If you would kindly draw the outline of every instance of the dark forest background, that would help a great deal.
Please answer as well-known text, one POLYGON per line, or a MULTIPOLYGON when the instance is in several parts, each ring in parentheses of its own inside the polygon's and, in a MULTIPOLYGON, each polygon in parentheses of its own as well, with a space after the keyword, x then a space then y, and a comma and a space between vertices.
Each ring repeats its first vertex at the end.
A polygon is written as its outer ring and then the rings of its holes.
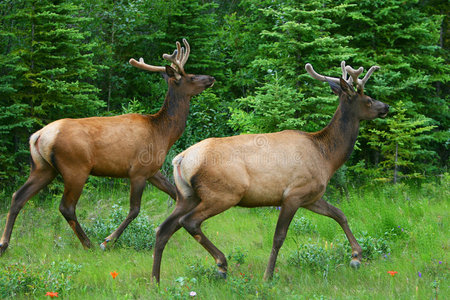
POLYGON ((393 181, 396 168, 396 181, 433 178, 447 172, 449 157, 449 35, 448 22, 449 8, 447 1, 353 0, 308 0, 304 1, 272 0, 213 1, 171 0, 133 1, 89 0, 43 1, 3 0, 0 4, 0 190, 11 190, 22 184, 28 174, 28 139, 31 133, 56 119, 114 115, 132 112, 155 113, 161 107, 167 87, 161 76, 134 68, 128 64, 128 59, 143 57, 148 64, 161 65, 166 63, 161 57, 163 53, 172 53, 176 41, 186 37, 191 46, 191 54, 185 68, 188 73, 213 75, 217 80, 216 84, 192 100, 187 129, 168 155, 164 170, 170 176, 170 160, 177 153, 207 137, 295 129, 317 131, 329 122, 338 104, 337 98, 326 85, 307 76, 304 66, 309 61, 319 73, 340 77, 340 62, 344 60, 353 67, 378 65, 382 68, 372 75, 365 89, 367 94, 390 105, 392 109, 387 118, 362 124, 357 146, 350 159, 333 180, 335 186, 356 185, 376 181, 393 181))

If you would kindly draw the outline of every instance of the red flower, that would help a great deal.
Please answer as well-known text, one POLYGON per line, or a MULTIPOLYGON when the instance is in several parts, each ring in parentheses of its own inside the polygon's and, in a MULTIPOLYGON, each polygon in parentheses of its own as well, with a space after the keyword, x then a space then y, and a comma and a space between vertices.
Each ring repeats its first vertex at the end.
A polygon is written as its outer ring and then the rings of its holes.
POLYGON ((58 292, 47 292, 45 296, 50 296, 51 298, 58 297, 58 292))
POLYGON ((119 274, 115 271, 111 272, 110 273, 110 274, 114 280, 117 276, 119 274))
POLYGON ((391 275, 393 277, 399 272, 395 271, 388 271, 387 273, 391 275))

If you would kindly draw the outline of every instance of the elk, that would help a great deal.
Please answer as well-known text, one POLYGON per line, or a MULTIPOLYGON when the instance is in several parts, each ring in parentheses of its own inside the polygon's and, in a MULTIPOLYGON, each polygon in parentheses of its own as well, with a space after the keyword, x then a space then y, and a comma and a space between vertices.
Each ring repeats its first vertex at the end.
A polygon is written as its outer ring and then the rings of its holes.
POLYGON ((362 251, 350 229, 346 218, 342 211, 328 203, 322 198, 329 180, 337 169, 347 160, 353 149, 358 134, 360 121, 386 116, 390 106, 363 94, 364 85, 373 72, 380 67, 373 66, 363 79, 357 79, 364 69, 356 70, 342 62, 343 78, 326 77, 316 73, 309 63, 305 67, 308 73, 315 79, 328 82, 333 92, 339 96, 339 105, 330 123, 321 131, 310 133, 294 130, 288 130, 275 133, 239 135, 230 137, 206 139, 188 148, 173 159, 174 177, 177 190, 177 201, 173 212, 157 229, 152 275, 159 283, 162 254, 166 244, 173 233, 182 227, 213 256, 218 267, 219 274, 226 279, 227 267, 226 256, 202 233, 201 226, 203 221, 234 206, 248 207, 271 206, 281 206, 273 240, 273 245, 264 277, 265 281, 272 278, 278 253, 285 239, 289 225, 298 208, 302 207, 322 215, 330 217, 337 221, 344 231, 352 247, 352 259, 350 263, 352 267, 359 267, 362 251), (357 91, 353 88, 352 83, 357 84, 357 91))
POLYGON ((100 245, 103 250, 108 242, 116 240, 128 225, 139 213, 142 194, 147 180, 175 199, 177 190, 159 171, 170 148, 184 131, 189 111, 190 99, 215 83, 212 76, 185 74, 184 67, 190 53, 190 47, 187 41, 183 38, 184 48, 176 41, 177 48, 172 55, 164 54, 163 58, 171 63, 171 66, 155 66, 146 64, 142 58, 138 61, 130 59, 130 64, 144 70, 161 73, 168 83, 168 89, 162 108, 154 115, 131 114, 109 117, 97 117, 78 119, 61 119, 49 124, 30 136, 31 168, 29 177, 23 186, 13 194, 5 228, 0 243, 0 254, 4 253, 9 244, 14 222, 19 212, 29 199, 46 186, 60 173, 64 182, 64 190, 59 209, 80 241, 84 248, 91 248, 91 242, 81 227, 77 219, 75 209, 84 185, 89 175, 114 177, 130 179, 130 208, 127 217, 114 232, 100 245))

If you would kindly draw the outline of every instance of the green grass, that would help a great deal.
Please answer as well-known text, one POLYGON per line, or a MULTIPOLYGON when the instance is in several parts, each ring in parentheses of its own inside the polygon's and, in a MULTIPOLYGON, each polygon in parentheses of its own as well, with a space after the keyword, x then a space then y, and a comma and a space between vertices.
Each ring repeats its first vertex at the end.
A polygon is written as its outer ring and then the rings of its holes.
MULTIPOLYGON (((413 185, 382 185, 351 189, 348 198, 337 195, 327 195, 327 200, 343 210, 356 237, 366 251, 362 267, 356 271, 349 267, 350 249, 342 230, 335 221, 302 209, 297 212, 277 261, 275 277, 271 282, 263 282, 262 277, 269 257, 278 211, 272 208, 233 208, 205 222, 202 227, 205 233, 228 257, 229 271, 227 281, 217 278, 213 259, 184 229, 179 230, 168 243, 163 256, 160 287, 151 282, 152 249, 143 250, 135 245, 144 243, 148 236, 152 236, 154 228, 169 215, 173 207, 168 208, 166 195, 153 188, 147 188, 142 199, 141 221, 132 223, 122 237, 123 241, 105 252, 97 247, 103 237, 92 237, 97 230, 109 230, 114 218, 119 218, 128 211, 128 186, 120 183, 112 185, 87 185, 77 208, 78 217, 83 227, 89 229, 95 249, 85 251, 58 210, 59 200, 52 196, 37 197, 29 201, 18 217, 9 248, 0 259, 0 295, 4 297, 45 299, 46 292, 59 291, 59 298, 72 299, 188 299, 190 291, 195 291, 198 299, 423 299, 446 298, 450 296, 448 283, 449 241, 449 179, 447 175, 438 183, 425 183, 413 185), (120 274, 113 280, 110 274, 115 270, 120 274), (398 272, 393 278, 387 272, 392 270, 398 272)), ((3 228, 10 201, 5 201, 0 208, 0 228, 3 228)))

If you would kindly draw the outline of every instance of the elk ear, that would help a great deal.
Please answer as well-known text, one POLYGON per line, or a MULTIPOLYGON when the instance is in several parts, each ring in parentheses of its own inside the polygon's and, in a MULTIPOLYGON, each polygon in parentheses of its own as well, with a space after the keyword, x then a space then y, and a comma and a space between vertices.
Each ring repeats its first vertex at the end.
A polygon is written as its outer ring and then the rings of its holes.
POLYGON ((328 84, 329 82, 330 87, 334 94, 339 95, 342 91, 340 86, 336 83, 327 79, 328 84))
POLYGON ((349 84, 342 78, 340 78, 340 86, 341 90, 347 94, 347 95, 352 96, 356 93, 353 87, 349 84))
POLYGON ((166 69, 166 73, 169 78, 175 78, 177 80, 181 79, 181 75, 174 69, 170 66, 166 65, 165 67, 166 69))

